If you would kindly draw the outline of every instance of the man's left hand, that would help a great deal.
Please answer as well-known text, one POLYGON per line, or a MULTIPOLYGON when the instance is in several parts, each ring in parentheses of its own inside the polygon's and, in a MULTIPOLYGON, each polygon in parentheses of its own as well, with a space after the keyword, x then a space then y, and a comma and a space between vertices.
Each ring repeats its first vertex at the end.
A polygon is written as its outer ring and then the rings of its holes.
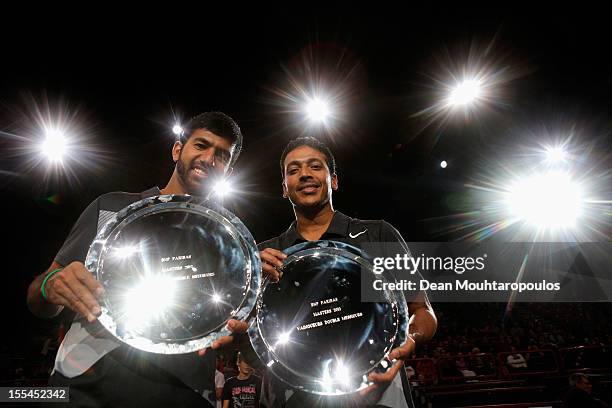
MULTIPOLYGON (((232 319, 227 322, 227 327, 232 333, 232 335, 224 336, 220 338, 213 342, 210 348, 213 349, 218 349, 224 346, 233 342, 235 334, 245 333, 248 329, 249 324, 246 322, 232 319)), ((202 356, 205 355, 207 348, 198 351, 198 355, 202 356)))

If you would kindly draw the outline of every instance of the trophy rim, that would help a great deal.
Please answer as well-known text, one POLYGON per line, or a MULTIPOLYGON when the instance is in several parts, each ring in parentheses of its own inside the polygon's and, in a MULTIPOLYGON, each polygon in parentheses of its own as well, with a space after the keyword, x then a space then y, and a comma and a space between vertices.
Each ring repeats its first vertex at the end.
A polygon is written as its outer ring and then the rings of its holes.
MULTIPOLYGON (((354 394, 372 384, 366 377, 373 371, 386 372, 394 364, 388 357, 391 350, 406 340, 408 308, 403 293, 385 290, 384 295, 387 303, 391 305, 390 311, 393 315, 395 332, 381 354, 379 359, 367 369, 350 375, 353 384, 360 384, 358 388, 348 391, 330 391, 322 386, 312 386, 322 382, 315 377, 301 374, 287 364, 277 356, 272 347, 264 338, 261 331, 260 311, 263 306, 263 298, 266 289, 271 283, 266 280, 257 297, 256 315, 248 330, 250 341, 257 355, 265 366, 272 372, 274 376, 292 388, 312 394, 325 396, 354 394), (277 372, 281 366, 284 374, 288 374, 293 378, 289 379, 277 372), (406 319, 401 319, 402 314, 406 319)), ((319 252, 341 256, 357 263, 374 275, 373 266, 363 250, 352 245, 341 242, 329 240, 320 240, 301 243, 288 248, 283 251, 288 257, 283 261, 283 266, 319 252)), ((389 281, 390 274, 384 273, 376 276, 384 281, 389 281)))
POLYGON ((113 215, 98 232, 88 251, 85 265, 97 281, 103 276, 100 268, 107 250, 106 243, 120 232, 128 225, 135 220, 153 213, 180 211, 192 213, 212 219, 226 227, 229 234, 238 241, 245 257, 245 271, 244 294, 239 304, 225 320, 205 334, 185 340, 175 341, 154 341, 142 336, 125 337, 117 334, 117 325, 108 306, 108 302, 105 296, 100 300, 101 314, 98 319, 102 326, 121 342, 143 351, 161 354, 182 354, 196 351, 210 346, 217 339, 231 334, 226 325, 230 319, 246 321, 255 306, 261 279, 261 263, 255 242, 250 232, 238 217, 210 199, 197 201, 195 197, 188 195, 159 195, 143 199, 129 205, 113 215))

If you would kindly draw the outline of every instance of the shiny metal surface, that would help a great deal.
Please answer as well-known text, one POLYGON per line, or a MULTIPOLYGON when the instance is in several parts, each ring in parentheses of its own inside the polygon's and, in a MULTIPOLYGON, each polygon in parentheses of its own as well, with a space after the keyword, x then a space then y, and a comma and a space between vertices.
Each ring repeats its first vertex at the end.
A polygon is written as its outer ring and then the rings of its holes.
MULTIPOLYGON (((391 367, 392 362, 387 359, 388 353, 406 340, 407 308, 403 295, 391 292, 385 292, 386 302, 371 303, 361 302, 361 274, 373 274, 373 266, 361 250, 347 244, 330 241, 319 241, 299 244, 284 251, 288 256, 282 269, 282 277, 278 283, 267 283, 258 298, 256 318, 249 330, 252 345, 261 360, 275 376, 292 387, 305 392, 322 395, 335 395, 350 394, 368 386, 367 376, 371 371, 384 372, 391 367)), ((382 280, 385 276, 377 275, 382 280)))
POLYGON ((211 201, 195 202, 192 196, 168 195, 144 199, 121 210, 100 230, 87 255, 86 266, 102 284, 106 292, 101 302, 102 314, 99 319, 103 326, 120 340, 136 348, 150 352, 169 354, 187 353, 207 347, 218 337, 230 334, 225 325, 229 319, 245 320, 254 307, 260 283, 260 264, 259 255, 251 234, 237 217, 211 201))

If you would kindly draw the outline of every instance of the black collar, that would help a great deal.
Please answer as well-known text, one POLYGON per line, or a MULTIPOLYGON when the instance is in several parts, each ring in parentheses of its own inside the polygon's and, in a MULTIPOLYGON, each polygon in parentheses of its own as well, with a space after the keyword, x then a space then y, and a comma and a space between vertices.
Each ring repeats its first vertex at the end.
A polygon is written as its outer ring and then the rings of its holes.
MULTIPOLYGON (((323 234, 320 239, 330 239, 336 237, 346 237, 349 232, 349 229, 351 218, 338 211, 335 211, 331 222, 327 230, 323 234)), ((281 235, 280 239, 282 247, 286 248, 302 242, 307 242, 299 233, 297 229, 297 222, 295 219, 288 229, 281 235)))

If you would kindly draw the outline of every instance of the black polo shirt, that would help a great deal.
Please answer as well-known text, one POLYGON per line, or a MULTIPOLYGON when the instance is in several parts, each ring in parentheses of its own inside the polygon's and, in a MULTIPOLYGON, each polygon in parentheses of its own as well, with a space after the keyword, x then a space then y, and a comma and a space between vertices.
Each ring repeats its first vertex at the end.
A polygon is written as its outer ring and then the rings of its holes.
MULTIPOLYGON (((398 231, 390 224, 383 220, 363 220, 352 218, 336 210, 331 222, 325 233, 321 236, 320 240, 331 240, 346 243, 358 247, 362 244, 371 242, 382 243, 400 243, 405 250, 409 252, 406 244, 398 231)), ((400 370, 400 375, 403 391, 401 391, 392 384, 382 397, 380 403, 387 401, 395 401, 388 404, 376 406, 413 407, 409 384, 404 370, 400 370)), ((294 245, 308 241, 299 234, 297 227, 297 221, 294 221, 287 230, 277 237, 263 242, 258 245, 259 250, 270 248, 284 250, 294 245)), ((284 407, 317 406, 331 407, 340 406, 351 406, 345 401, 339 401, 335 403, 333 398, 327 401, 301 393, 296 393, 285 402, 279 404, 284 407)), ((283 385, 277 382, 274 387, 276 394, 282 394, 283 385)))
MULTIPOLYGON (((400 242, 405 247, 403 239, 397 230, 390 224, 383 220, 362 220, 349 217, 339 211, 335 211, 331 222, 326 232, 321 236, 320 240, 331 240, 345 243, 360 247, 360 244, 369 242, 392 243, 400 242)), ((292 246, 306 241, 297 230, 297 223, 295 220, 287 230, 277 237, 271 239, 259 244, 259 249, 271 248, 283 250, 292 246)))

